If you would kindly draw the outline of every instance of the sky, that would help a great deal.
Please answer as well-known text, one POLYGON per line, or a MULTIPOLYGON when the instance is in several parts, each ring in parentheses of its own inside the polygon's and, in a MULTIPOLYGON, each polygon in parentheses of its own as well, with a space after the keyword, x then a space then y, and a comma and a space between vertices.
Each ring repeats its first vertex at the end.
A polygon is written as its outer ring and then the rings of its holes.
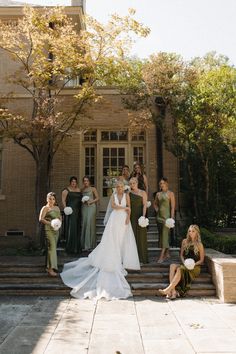
MULTIPOLYGON (((202 56, 210 51, 215 51, 220 54, 226 55, 230 60, 231 64, 236 65, 236 0, 86 0, 86 12, 102 22, 106 22, 110 14, 115 12, 123 15, 127 14, 128 9, 132 8, 136 9, 136 18, 151 29, 151 33, 146 39, 138 39, 131 53, 145 59, 148 55, 162 51, 178 53, 188 60, 196 56, 202 56)), ((70 0, 24 0, 24 2, 35 3, 42 5, 70 5, 70 0)))

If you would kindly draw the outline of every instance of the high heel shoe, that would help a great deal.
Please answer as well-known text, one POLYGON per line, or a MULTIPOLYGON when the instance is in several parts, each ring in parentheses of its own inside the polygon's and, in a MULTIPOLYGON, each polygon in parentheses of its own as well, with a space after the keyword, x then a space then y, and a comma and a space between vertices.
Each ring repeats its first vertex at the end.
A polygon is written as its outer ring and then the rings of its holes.
POLYGON ((52 270, 47 270, 49 269, 46 270, 49 276, 56 277, 58 274, 52 270))
POLYGON ((167 292, 163 289, 158 289, 159 293, 163 296, 166 296, 167 298, 167 294, 169 298, 171 295, 171 294, 167 292))
POLYGON ((164 258, 163 259, 159 259, 158 258, 157 263, 160 264, 164 262, 164 258))

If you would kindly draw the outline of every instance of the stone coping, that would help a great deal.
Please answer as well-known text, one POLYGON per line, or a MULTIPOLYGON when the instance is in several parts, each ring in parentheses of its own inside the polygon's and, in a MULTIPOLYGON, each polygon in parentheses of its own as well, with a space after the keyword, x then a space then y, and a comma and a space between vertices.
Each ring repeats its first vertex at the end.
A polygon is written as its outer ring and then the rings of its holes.
POLYGON ((207 265, 212 276, 212 280, 216 288, 216 292, 218 297, 222 302, 231 303, 236 303, 236 258, 231 255, 227 255, 221 252, 211 249, 206 249, 205 254, 205 261, 207 265))
POLYGON ((206 249, 205 252, 205 256, 209 258, 213 261, 218 264, 229 263, 235 263, 236 265, 236 258, 235 260, 234 256, 222 253, 222 252, 217 251, 213 249, 206 249))

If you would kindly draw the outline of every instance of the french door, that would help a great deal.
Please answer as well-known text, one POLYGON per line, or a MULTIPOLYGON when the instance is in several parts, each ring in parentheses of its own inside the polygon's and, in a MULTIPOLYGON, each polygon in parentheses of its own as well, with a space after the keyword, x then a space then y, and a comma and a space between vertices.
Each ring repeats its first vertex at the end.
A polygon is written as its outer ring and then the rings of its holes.
POLYGON ((100 210, 106 210, 106 208, 116 182, 121 171, 123 165, 127 163, 127 146, 122 145, 117 146, 101 145, 100 166, 100 194, 100 210))

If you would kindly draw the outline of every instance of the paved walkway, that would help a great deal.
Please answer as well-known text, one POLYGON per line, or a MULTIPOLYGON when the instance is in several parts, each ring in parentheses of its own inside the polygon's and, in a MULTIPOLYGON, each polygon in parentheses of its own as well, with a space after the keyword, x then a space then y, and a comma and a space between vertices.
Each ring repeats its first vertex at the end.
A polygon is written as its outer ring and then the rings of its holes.
POLYGON ((236 304, 221 304, 217 299, 184 299, 168 302, 164 299, 156 298, 138 298, 108 302, 100 300, 96 303, 89 300, 78 300, 69 298, 9 297, 1 297, 0 302, 0 354, 7 354, 92 354, 179 354, 236 353, 236 304))

